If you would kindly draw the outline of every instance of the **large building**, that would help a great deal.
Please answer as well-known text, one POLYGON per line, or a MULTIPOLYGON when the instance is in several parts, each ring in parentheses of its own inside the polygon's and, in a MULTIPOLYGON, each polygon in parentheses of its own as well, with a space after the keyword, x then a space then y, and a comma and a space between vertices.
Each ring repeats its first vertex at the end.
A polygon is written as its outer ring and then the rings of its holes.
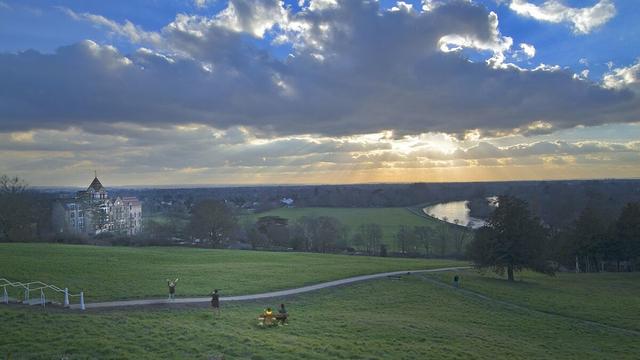
POLYGON ((117 197, 113 200, 109 198, 108 193, 96 176, 87 189, 83 191, 78 191, 73 198, 60 199, 55 202, 53 209, 53 225, 56 232, 85 236, 93 236, 105 232, 110 232, 125 235, 136 235, 142 230, 142 205, 136 197, 117 197))

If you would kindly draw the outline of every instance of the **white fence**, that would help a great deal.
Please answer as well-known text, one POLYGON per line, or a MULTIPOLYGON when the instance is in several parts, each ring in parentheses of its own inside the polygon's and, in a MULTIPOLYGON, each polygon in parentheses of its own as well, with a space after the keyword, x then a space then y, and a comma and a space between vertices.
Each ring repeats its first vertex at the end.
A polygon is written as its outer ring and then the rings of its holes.
POLYGON ((40 303, 44 308, 46 305, 46 301, 45 290, 50 290, 64 295, 63 307, 69 307, 70 303, 70 298, 79 298, 80 309, 85 311, 84 294, 82 290, 79 294, 70 294, 67 288, 62 289, 54 285, 51 285, 38 281, 26 283, 18 282, 12 282, 4 278, 0 278, 0 286, 2 289, 2 303, 9 304, 9 294, 7 290, 8 287, 13 288, 18 288, 23 290, 24 296, 22 302, 28 304, 31 299, 31 293, 34 292, 39 293, 40 299, 40 303))

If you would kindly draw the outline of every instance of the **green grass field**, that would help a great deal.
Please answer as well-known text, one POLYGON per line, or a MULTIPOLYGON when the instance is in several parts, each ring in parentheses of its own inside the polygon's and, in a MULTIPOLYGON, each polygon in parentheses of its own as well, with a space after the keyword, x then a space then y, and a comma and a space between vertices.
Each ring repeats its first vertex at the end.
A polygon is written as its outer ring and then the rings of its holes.
MULTIPOLYGON (((141 248, 80 246, 45 244, 0 244, 0 278, 6 278, 12 281, 41 281, 63 287, 68 287, 73 294, 83 289, 88 301, 124 299, 166 296, 166 278, 180 278, 177 289, 178 296, 205 296, 214 288, 222 289, 224 295, 245 294, 284 289, 358 275, 398 270, 423 269, 448 266, 467 265, 463 262, 447 260, 406 259, 302 253, 291 253, 198 249, 174 247, 145 247, 141 248)), ((17 298, 17 289, 10 295, 17 298)))
POLYGON ((280 208, 261 213, 249 215, 241 216, 240 222, 246 221, 255 222, 259 217, 266 216, 277 216, 294 221, 304 216, 311 217, 327 216, 336 218, 341 222, 347 226, 352 234, 362 225, 372 223, 380 225, 383 231, 383 241, 395 250, 395 236, 401 226, 415 227, 413 226, 426 226, 432 229, 438 234, 443 231, 444 226, 450 230, 453 226, 436 219, 430 217, 417 215, 406 208, 395 207, 387 208, 319 208, 280 208))
MULTIPOLYGON (((507 306, 470 296, 461 291, 437 285, 413 274, 400 280, 384 279, 316 292, 282 300, 287 303, 291 317, 289 326, 265 329, 257 327, 255 318, 264 307, 279 304, 279 300, 223 305, 221 318, 214 320, 207 308, 157 308, 103 311, 83 313, 49 309, 0 306, 0 319, 5 330, 0 338, 0 357, 15 359, 75 359, 98 358, 165 359, 301 359, 637 359, 640 352, 640 336, 561 316, 548 315, 507 306)), ((546 281, 539 281, 537 287, 521 290, 530 300, 530 307, 548 308, 566 300, 589 307, 595 312, 586 318, 598 319, 597 309, 607 308, 616 299, 634 305, 615 309, 623 316, 638 316, 638 278, 617 274, 612 275, 621 291, 605 303, 600 300, 610 289, 602 284, 598 275, 580 274, 556 278, 560 283, 572 283, 566 297, 546 299, 536 294, 540 291, 553 294, 560 287, 546 281), (581 297, 581 287, 586 287, 597 296, 581 297)), ((490 283, 491 287, 478 285, 493 294, 508 294, 520 285, 465 275, 465 287, 475 282, 490 283)))
MULTIPOLYGON (((640 331, 640 273, 607 273, 585 274, 559 273, 553 277, 531 272, 524 272, 515 277, 518 281, 511 284, 505 284, 504 278, 500 278, 490 273, 481 275, 473 270, 460 272, 462 288, 486 295, 498 300, 505 301, 537 310, 563 315, 574 318, 595 321, 611 325, 640 331)), ((450 283, 452 275, 443 273, 428 275, 441 281, 450 283)))

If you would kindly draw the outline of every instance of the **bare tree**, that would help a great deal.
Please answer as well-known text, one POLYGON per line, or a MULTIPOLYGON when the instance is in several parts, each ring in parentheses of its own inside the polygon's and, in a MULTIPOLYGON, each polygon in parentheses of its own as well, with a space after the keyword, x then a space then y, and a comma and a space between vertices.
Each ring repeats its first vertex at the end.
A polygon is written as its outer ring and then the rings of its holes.
POLYGON ((422 246, 425 252, 425 257, 431 256, 432 247, 431 243, 434 231, 430 228, 425 226, 418 226, 414 227, 414 231, 416 240, 420 246, 422 246))
POLYGON ((32 226, 36 221, 34 214, 33 197, 29 194, 27 182, 17 177, 9 177, 3 174, 0 178, 0 240, 5 241, 21 241, 28 240, 34 233, 32 226))
POLYGON ((359 231, 362 235, 365 241, 366 252, 371 255, 376 255, 379 249, 382 238, 382 228, 377 224, 369 223, 371 224, 364 224, 360 226, 359 231))
POLYGON ((218 248, 223 246, 228 239, 231 233, 236 226, 237 222, 235 217, 230 209, 222 202, 214 200, 205 200, 198 203, 193 207, 190 227, 191 233, 195 236, 206 239, 212 247, 218 248))

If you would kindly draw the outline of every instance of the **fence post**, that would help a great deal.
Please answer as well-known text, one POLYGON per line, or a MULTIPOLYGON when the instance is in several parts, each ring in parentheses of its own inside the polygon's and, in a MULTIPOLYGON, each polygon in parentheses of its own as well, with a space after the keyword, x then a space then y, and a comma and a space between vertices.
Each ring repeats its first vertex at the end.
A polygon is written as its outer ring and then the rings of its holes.
POLYGON ((69 299, 68 288, 65 288, 64 291, 64 308, 69 307, 69 299))
POLYGON ((25 288, 25 297, 24 301, 27 302, 29 301, 29 284, 27 284, 25 288))
POLYGON ((6 304, 10 303, 9 302, 8 295, 6 287, 7 286, 3 287, 4 291, 3 292, 3 302, 6 304))
POLYGON ((44 290, 41 288, 40 300, 43 308, 44 307, 45 307, 46 302, 45 293, 44 295, 44 290))
POLYGON ((80 306, 81 310, 83 310, 84 312, 85 309, 84 294, 82 290, 80 293, 80 306))

